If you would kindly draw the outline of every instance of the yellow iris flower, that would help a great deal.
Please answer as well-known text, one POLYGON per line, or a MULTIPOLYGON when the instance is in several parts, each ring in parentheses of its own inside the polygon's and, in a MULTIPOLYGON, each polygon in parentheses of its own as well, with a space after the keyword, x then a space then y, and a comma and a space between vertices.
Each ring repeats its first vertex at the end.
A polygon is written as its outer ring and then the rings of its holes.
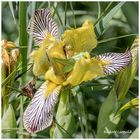
POLYGON ((61 37, 58 36, 58 31, 57 26, 53 20, 51 19, 51 15, 49 9, 41 9, 37 10, 31 19, 28 29, 28 32, 33 35, 34 40, 38 44, 40 48, 36 50, 31 53, 31 58, 34 62, 33 71, 34 75, 39 76, 44 75, 46 81, 42 85, 35 94, 33 98, 25 111, 24 116, 24 125, 26 129, 30 132, 37 132, 42 130, 46 128, 51 125, 53 116, 52 112, 58 98, 61 89, 65 86, 75 86, 82 83, 96 78, 100 76, 104 76, 110 74, 112 74, 124 68, 129 64, 131 60, 131 56, 130 52, 120 53, 108 53, 100 55, 96 57, 91 57, 89 53, 93 49, 97 46, 97 41, 96 36, 94 31, 94 27, 92 21, 86 20, 82 26, 76 29, 67 30, 63 33, 61 37))

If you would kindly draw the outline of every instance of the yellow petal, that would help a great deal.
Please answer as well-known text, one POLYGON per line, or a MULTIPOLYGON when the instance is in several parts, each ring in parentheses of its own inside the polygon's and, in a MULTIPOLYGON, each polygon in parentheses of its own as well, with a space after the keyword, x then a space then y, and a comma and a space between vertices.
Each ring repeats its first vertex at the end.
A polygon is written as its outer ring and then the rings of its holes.
POLYGON ((51 44, 55 42, 56 40, 51 34, 46 31, 45 34, 45 36, 46 34, 45 39, 44 38, 40 45, 41 46, 46 46, 47 49, 51 44))
POLYGON ((62 84, 64 80, 63 77, 58 75, 59 76, 56 76, 54 71, 53 68, 54 67, 50 67, 48 71, 47 71, 45 75, 45 79, 50 81, 56 84, 60 84, 61 85, 62 84))
POLYGON ((65 59, 65 56, 63 48, 64 45, 62 41, 57 42, 57 41, 53 43, 48 47, 47 52, 48 56, 49 56, 51 63, 54 69, 55 74, 57 75, 61 75, 62 74, 62 70, 64 66, 64 65, 61 64, 61 63, 54 61, 53 57, 54 58, 58 58, 65 59))
POLYGON ((32 59, 34 63, 33 68, 33 72, 35 76, 37 76, 45 74, 45 73, 48 69, 49 68, 49 64, 48 59, 46 53, 46 48, 47 47, 43 46, 41 47, 37 50, 33 51, 31 54, 31 59, 32 59))
POLYGON ((63 49, 64 43, 61 41, 56 41, 52 43, 50 43, 52 44, 48 47, 47 52, 50 58, 54 58, 52 57, 57 58, 65 58, 64 50, 63 49))
POLYGON ((67 78, 67 80, 62 84, 65 86, 69 84, 73 86, 77 85, 85 81, 91 80, 97 77, 97 76, 101 76, 103 75, 103 71, 102 66, 99 60, 98 60, 94 58, 90 58, 90 56, 88 57, 83 57, 75 63, 75 65, 72 72, 71 72, 67 78))
POLYGON ((89 52, 94 48, 96 47, 97 43, 96 34, 95 36, 94 28, 92 22, 87 20, 82 26, 82 27, 76 29, 66 30, 62 36, 62 38, 66 46, 65 45, 65 50, 67 54, 68 57, 72 57, 71 56, 76 54, 80 52, 85 52, 85 51, 89 52))

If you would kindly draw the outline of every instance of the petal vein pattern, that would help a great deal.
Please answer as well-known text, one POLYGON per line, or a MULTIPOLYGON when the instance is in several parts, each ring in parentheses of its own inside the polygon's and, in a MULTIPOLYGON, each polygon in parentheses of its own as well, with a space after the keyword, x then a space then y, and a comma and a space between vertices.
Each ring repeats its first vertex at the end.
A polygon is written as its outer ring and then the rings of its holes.
POLYGON ((40 45, 43 40, 46 39, 47 35, 47 33, 50 33, 53 37, 58 38, 58 28, 56 23, 52 20, 50 11, 47 9, 38 9, 40 10, 36 10, 34 15, 32 16, 28 27, 27 30, 29 34, 32 34, 34 39, 38 46, 39 45, 40 45))
POLYGON ((47 81, 45 82, 44 82, 37 92, 36 91, 35 95, 28 106, 24 113, 23 120, 25 128, 31 133, 32 132, 38 132, 50 126, 52 122, 53 118, 52 112, 57 102, 58 96, 59 96, 59 92, 61 88, 61 86, 57 86, 48 96, 45 95, 48 87, 48 81, 47 81))
POLYGON ((126 51, 125 53, 107 53, 97 56, 97 58, 101 60, 103 65, 104 73, 107 75, 113 74, 120 71, 129 65, 132 59, 130 51, 126 51))

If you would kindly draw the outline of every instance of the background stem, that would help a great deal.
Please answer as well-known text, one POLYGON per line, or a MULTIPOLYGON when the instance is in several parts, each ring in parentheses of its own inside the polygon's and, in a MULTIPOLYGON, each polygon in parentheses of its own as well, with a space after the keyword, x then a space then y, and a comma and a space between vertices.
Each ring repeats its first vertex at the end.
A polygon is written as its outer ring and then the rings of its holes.
MULTIPOLYGON (((27 3, 25 2, 19 2, 19 41, 20 51, 22 56, 21 60, 22 58, 22 68, 21 72, 23 72, 27 70, 27 46, 28 41, 27 36, 28 38, 26 30, 26 19, 27 3), (26 46, 26 47, 22 47, 25 46, 26 46)), ((20 130, 19 138, 23 138, 23 133, 22 135, 23 129, 23 120, 22 122, 23 118, 23 101, 24 97, 21 96, 20 99, 20 117, 19 132, 20 130)), ((21 85, 25 84, 26 80, 26 72, 21 78, 21 85)))

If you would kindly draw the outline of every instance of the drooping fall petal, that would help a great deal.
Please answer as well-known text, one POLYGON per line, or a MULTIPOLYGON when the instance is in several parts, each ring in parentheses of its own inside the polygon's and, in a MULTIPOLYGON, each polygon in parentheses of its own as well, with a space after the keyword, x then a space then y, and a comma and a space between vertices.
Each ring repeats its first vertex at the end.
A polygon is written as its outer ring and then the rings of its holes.
POLYGON ((33 35, 33 37, 36 43, 39 45, 49 36, 51 35, 52 37, 57 38, 58 36, 58 29, 56 23, 52 20, 50 11, 47 9, 38 9, 40 10, 36 10, 30 21, 29 25, 27 29, 28 33, 33 35))
POLYGON ((132 60, 131 55, 132 54, 128 51, 124 52, 126 53, 108 53, 102 54, 96 57, 98 59, 101 61, 103 68, 105 74, 108 75, 113 74, 120 71, 125 68, 131 63, 131 58, 132 60))
POLYGON ((30 103, 26 109, 24 113, 23 119, 24 125, 28 132, 32 133, 33 132, 38 132, 42 130, 43 130, 51 125, 53 117, 52 112, 57 102, 57 101, 61 87, 62 86, 57 86, 57 85, 48 81, 47 81, 42 84, 42 85, 35 94, 33 98, 30 103))
POLYGON ((88 21, 85 21, 82 27, 76 29, 66 30, 62 36, 62 38, 66 46, 65 45, 65 50, 68 58, 69 57, 70 57, 77 54, 77 53, 84 52, 89 52, 94 48, 96 47, 97 43, 96 35, 95 34, 93 24, 92 22, 87 20, 88 21))

